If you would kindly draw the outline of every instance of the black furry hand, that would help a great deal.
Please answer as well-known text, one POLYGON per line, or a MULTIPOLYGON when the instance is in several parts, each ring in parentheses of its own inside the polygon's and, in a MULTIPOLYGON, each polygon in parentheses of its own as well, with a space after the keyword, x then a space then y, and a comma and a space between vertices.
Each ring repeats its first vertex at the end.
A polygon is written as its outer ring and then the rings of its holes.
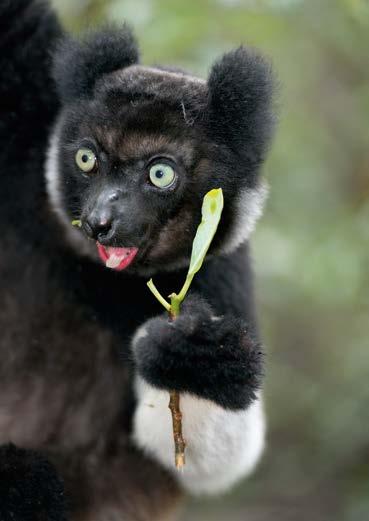
POLYGON ((147 321, 132 344, 138 372, 147 382, 156 387, 168 390, 185 391, 213 401, 228 409, 245 409, 255 398, 255 391, 260 387, 262 372, 262 354, 260 345, 250 336, 243 322, 228 316, 215 318, 209 305, 197 298, 189 297, 181 307, 181 312, 175 321, 170 322, 167 315, 160 316, 147 321))
POLYGON ((53 467, 44 457, 33 451, 20 449, 9 443, 9 445, 0 446, 0 521, 65 521, 66 517, 63 487, 53 467))

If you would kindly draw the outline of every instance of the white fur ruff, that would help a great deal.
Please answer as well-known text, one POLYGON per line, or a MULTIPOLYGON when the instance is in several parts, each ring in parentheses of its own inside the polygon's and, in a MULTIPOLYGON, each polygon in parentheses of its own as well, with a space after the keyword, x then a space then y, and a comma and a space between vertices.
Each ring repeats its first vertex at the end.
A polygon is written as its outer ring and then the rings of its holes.
POLYGON ((169 398, 168 392, 155 389, 138 377, 136 384, 138 403, 134 418, 134 442, 147 453, 152 456, 173 473, 184 488, 192 494, 211 494, 228 490, 239 478, 249 475, 256 465, 263 451, 265 436, 265 423, 261 397, 246 410, 234 411, 226 410, 214 403, 185 393, 181 394, 181 408, 183 415, 183 434, 187 444, 186 455, 186 465, 180 473, 174 467, 174 448, 171 415, 168 408, 169 398))

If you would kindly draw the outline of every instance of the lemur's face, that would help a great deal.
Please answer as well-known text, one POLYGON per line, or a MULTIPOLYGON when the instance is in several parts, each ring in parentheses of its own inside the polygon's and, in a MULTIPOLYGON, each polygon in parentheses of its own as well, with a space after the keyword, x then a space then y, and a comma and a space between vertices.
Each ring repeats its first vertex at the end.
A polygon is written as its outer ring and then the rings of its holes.
POLYGON ((155 269, 161 266, 172 265, 188 257, 193 237, 201 215, 201 196, 211 184, 211 173, 205 164, 208 143, 196 128, 186 126, 180 106, 178 111, 161 103, 145 99, 134 103, 128 102, 115 77, 110 80, 117 83, 114 88, 104 86, 93 100, 76 104, 66 115, 59 134, 58 150, 61 179, 60 185, 66 210, 69 220, 80 219, 82 224, 80 234, 91 243, 102 261, 108 268, 119 270, 144 267, 155 269))
POLYGON ((53 205, 69 230, 75 246, 81 253, 90 255, 110 269, 146 273, 183 266, 189 260, 192 242, 201 217, 202 198, 209 189, 223 187, 225 199, 225 209, 221 225, 212 248, 216 252, 234 248, 244 239, 258 216, 265 191, 259 181, 256 172, 260 159, 250 147, 248 163, 239 155, 231 138, 227 134, 230 122, 219 116, 211 118, 211 91, 207 82, 179 73, 133 65, 104 75, 97 80, 89 96, 73 99, 62 111, 54 133, 47 165, 48 186, 53 205), (80 220, 81 228, 73 229, 72 220, 80 220))
POLYGON ((155 107, 131 107, 123 105, 117 114, 111 107, 100 107, 102 118, 90 115, 77 128, 74 146, 63 147, 64 175, 68 182, 65 188, 66 203, 71 216, 80 218, 82 226, 81 232, 94 243, 101 260, 111 269, 122 270, 132 266, 144 266, 156 268, 158 263, 164 266, 175 263, 182 258, 188 256, 190 245, 199 216, 200 205, 199 190, 191 191, 196 182, 198 160, 194 137, 180 127, 174 115, 164 114, 155 107), (151 121, 156 121, 152 129, 151 121), (136 124, 139 119, 141 128, 136 124))

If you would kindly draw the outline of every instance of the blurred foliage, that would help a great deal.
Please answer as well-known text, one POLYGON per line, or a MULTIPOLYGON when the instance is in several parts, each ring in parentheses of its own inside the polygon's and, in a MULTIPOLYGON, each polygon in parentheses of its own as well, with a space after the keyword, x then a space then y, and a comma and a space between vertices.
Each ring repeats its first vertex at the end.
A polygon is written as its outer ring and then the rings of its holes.
POLYGON ((194 501, 182 518, 188 520, 230 520, 267 521, 271 520, 362 521, 369 518, 369 300, 369 4, 366 0, 66 0, 53 0, 66 26, 75 31, 107 21, 127 20, 135 27, 140 41, 144 63, 176 64, 205 76, 212 61, 223 52, 242 43, 256 46, 272 59, 281 85, 278 101, 280 125, 265 171, 271 185, 271 195, 267 211, 253 239, 259 303, 264 338, 268 348, 268 367, 265 397, 269 420, 269 442, 265 458, 254 476, 240 485, 231 495, 218 499, 194 501))

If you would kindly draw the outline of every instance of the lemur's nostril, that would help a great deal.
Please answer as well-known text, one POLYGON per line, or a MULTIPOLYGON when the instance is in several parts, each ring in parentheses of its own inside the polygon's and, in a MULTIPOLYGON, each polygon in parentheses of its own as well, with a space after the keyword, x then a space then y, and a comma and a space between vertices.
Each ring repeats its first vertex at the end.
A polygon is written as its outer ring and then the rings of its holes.
POLYGON ((110 224, 111 224, 109 219, 105 218, 99 220, 96 226, 102 229, 108 227, 110 228, 110 224))
POLYGON ((111 230, 112 224, 112 220, 105 218, 95 218, 91 217, 84 220, 83 224, 83 228, 88 236, 96 240, 101 240, 105 238, 111 230))

